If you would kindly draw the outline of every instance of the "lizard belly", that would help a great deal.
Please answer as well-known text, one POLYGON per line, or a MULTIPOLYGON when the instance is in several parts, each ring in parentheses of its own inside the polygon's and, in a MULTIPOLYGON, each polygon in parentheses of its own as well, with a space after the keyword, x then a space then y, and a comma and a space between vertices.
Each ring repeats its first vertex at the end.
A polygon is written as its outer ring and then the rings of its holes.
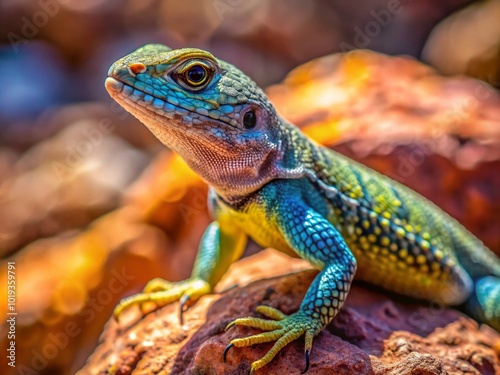
POLYGON ((299 257, 295 251, 290 247, 276 225, 276 220, 272 213, 267 212, 265 207, 257 201, 246 204, 245 210, 237 210, 223 203, 219 203, 222 210, 231 217, 231 221, 250 237, 259 245, 265 248, 271 247, 288 255, 294 257, 299 257))

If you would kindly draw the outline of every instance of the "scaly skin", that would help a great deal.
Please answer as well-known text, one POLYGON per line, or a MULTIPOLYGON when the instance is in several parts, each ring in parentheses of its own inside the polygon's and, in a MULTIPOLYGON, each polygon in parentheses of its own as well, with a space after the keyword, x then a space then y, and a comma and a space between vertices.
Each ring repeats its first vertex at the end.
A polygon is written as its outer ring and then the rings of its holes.
POLYGON ((251 365, 252 372, 266 365, 288 343, 305 334, 306 370, 314 337, 335 317, 345 300, 354 276, 399 293, 448 305, 464 304, 472 316, 500 331, 500 260, 456 221, 430 202, 404 186, 306 138, 298 129, 281 118, 260 88, 239 70, 204 51, 190 48, 174 50, 162 45, 147 45, 113 63, 105 86, 114 99, 142 122, 166 145, 180 154, 186 161, 211 187, 210 202, 215 219, 205 232, 191 278, 177 284, 158 279, 151 281, 142 293, 123 300, 115 309, 115 317, 128 307, 154 301, 158 306, 180 300, 182 311, 215 286, 231 263, 241 256, 249 235, 258 243, 305 259, 321 271, 310 286, 298 312, 288 316, 271 307, 259 306, 256 310, 272 320, 249 317, 236 320, 228 326, 241 325, 256 327, 268 332, 232 341, 224 352, 224 360, 230 348, 277 341, 265 356, 251 365))

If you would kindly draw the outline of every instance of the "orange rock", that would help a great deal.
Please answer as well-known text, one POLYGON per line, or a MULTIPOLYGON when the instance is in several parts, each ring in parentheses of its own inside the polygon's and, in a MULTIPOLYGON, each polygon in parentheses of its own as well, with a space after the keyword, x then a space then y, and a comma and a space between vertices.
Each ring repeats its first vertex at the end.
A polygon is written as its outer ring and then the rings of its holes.
MULTIPOLYGON (((222 360, 222 352, 231 339, 258 333, 254 328, 238 327, 224 332, 225 325, 236 318, 255 314, 255 307, 260 304, 278 307, 286 313, 296 312, 309 285, 317 272, 313 270, 300 271, 283 276, 276 276, 277 272, 293 272, 308 267, 304 262, 270 250, 267 250, 232 265, 220 286, 240 285, 254 279, 250 284, 229 289, 219 294, 204 297, 186 313, 183 327, 178 323, 178 304, 169 305, 140 319, 139 311, 129 312, 121 324, 111 321, 107 325, 98 348, 78 375, 150 373, 166 373, 180 375, 207 373, 212 374, 246 374, 251 363, 264 355, 271 348, 272 342, 245 348, 233 348, 228 354, 226 364, 222 360), (243 274, 252 276, 242 284, 239 276, 243 274)), ((356 284, 351 291, 344 307, 333 322, 315 338, 309 374, 444 374, 494 374, 500 372, 500 361, 492 347, 500 339, 500 335, 487 327, 478 328, 477 324, 454 310, 413 302, 401 302, 381 291, 356 284)), ((268 365, 256 374, 299 374, 304 365, 302 338, 290 344, 268 365)))

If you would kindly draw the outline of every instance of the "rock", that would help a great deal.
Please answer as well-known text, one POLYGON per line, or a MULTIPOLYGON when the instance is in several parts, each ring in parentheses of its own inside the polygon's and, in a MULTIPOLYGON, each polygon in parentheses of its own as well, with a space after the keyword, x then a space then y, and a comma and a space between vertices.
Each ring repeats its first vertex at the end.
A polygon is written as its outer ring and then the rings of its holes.
MULTIPOLYGON (((123 192, 138 176, 149 161, 150 157, 142 151, 137 149, 116 134, 117 122, 103 116, 103 108, 97 105, 88 105, 84 108, 60 110, 54 117, 65 117, 65 127, 51 137, 30 148, 8 165, 1 181, 0 196, 0 255, 5 256, 40 238, 52 236, 70 230, 85 226, 95 219, 119 206, 123 192)), ((9 154, 7 150, 0 153, 0 168, 9 154)), ((58 122, 53 119, 49 123, 58 122)))
MULTIPOLYGON (((209 220, 206 205, 206 187, 201 181, 179 158, 163 151, 144 173, 143 177, 129 190, 121 207, 95 220, 85 229, 68 231, 52 237, 35 241, 9 258, 16 266, 17 287, 16 292, 17 325, 16 340, 21 344, 16 349, 17 368, 7 367, 5 374, 15 374, 21 367, 26 374, 44 370, 51 374, 74 374, 95 347, 99 333, 116 305, 123 296, 139 292, 152 277, 162 277, 173 281, 188 278, 199 239, 209 220), (54 347, 54 337, 58 337, 65 344, 54 347)), ((0 285, 7 285, 7 267, 0 270, 0 285)), ((7 301, 7 288, 0 288, 0 299, 7 301)), ((8 347, 7 334, 1 337, 0 346, 8 347)), ((0 304, 0 314, 7 314, 7 304, 0 304)))
MULTIPOLYGON (((260 332, 254 328, 237 327, 224 332, 225 326, 235 318, 258 314, 253 310, 260 304, 276 307, 288 314, 297 310, 306 291, 318 271, 305 269, 308 264, 269 249, 232 265, 218 287, 219 294, 204 297, 184 315, 184 326, 179 324, 177 303, 159 309, 141 319, 138 309, 127 312, 119 323, 110 319, 102 335, 100 344, 78 375, 160 373, 181 375, 194 374, 247 374, 251 363, 264 355, 271 348, 272 343, 245 348, 233 348, 228 352, 226 364, 222 360, 222 351, 233 338, 248 336, 260 332), (247 275, 247 279, 241 284, 240 275, 247 275), (285 272, 293 272, 284 276, 275 276, 285 272)), ((500 361, 493 347, 500 339, 500 334, 487 327, 479 327, 475 322, 452 309, 442 308, 437 310, 427 303, 410 301, 355 283, 342 310, 330 325, 315 338, 308 374, 399 374, 443 375, 448 374, 494 374, 500 372, 500 361)), ((285 347, 269 365, 256 374, 298 374, 304 367, 303 337, 285 347)))
POLYGON ((498 352, 494 348, 487 350, 484 345, 498 345, 499 335, 484 325, 478 331, 477 323, 463 317, 442 328, 437 329, 427 337, 421 337, 409 332, 396 332, 385 342, 383 356, 372 362, 375 373, 401 375, 408 374, 446 374, 451 375, 474 374, 490 375, 498 374, 500 370, 498 352))
POLYGON ((463 74, 476 77, 488 82, 498 88, 500 73, 498 69, 500 62, 500 57, 498 53, 498 16, 500 12, 500 2, 494 2, 474 3, 450 15, 435 26, 426 42, 422 52, 422 59, 446 75, 457 74, 463 74), (490 30, 497 30, 495 33, 490 30))

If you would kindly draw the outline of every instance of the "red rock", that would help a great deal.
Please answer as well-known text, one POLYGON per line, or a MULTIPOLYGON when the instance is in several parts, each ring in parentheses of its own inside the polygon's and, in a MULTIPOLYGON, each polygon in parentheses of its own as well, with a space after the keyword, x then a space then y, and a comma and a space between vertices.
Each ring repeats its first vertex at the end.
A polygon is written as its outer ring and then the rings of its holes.
MULTIPOLYGON (((271 348, 272 342, 245 348, 233 348, 228 352, 226 364, 221 360, 224 347, 234 338, 248 336, 260 331, 246 327, 236 327, 224 332, 224 327, 236 317, 256 316, 255 307, 262 304, 279 308, 287 314, 297 310, 306 291, 318 271, 312 270, 300 271, 283 276, 274 276, 278 273, 296 271, 307 267, 304 261, 292 259, 269 249, 234 264, 221 283, 221 288, 240 283, 240 274, 250 275, 254 281, 247 285, 230 289, 215 295, 205 296, 184 315, 185 324, 180 326, 178 320, 178 303, 166 306, 140 319, 138 311, 126 313, 122 322, 109 321, 101 338, 101 344, 78 375, 161 373, 185 375, 192 374, 247 374, 251 363, 260 358, 271 348)), ((500 361, 492 346, 500 340, 500 334, 486 327, 479 328, 475 322, 450 308, 434 308, 428 303, 418 303, 355 283, 344 307, 331 324, 315 338, 308 374, 364 374, 368 375, 397 374, 419 375, 456 374, 500 374, 500 361)), ((271 363, 256 374, 299 374, 304 365, 304 340, 300 338, 283 349, 271 363)))

